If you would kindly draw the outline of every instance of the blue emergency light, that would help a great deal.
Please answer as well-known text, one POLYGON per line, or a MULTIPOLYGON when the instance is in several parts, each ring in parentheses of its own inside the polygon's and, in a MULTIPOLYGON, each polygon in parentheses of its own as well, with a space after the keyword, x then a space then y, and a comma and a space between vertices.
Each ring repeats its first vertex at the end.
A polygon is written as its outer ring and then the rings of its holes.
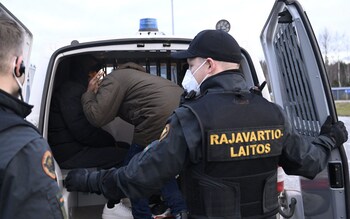
POLYGON ((139 31, 158 31, 157 20, 154 18, 142 18, 144 19, 140 19, 139 31))

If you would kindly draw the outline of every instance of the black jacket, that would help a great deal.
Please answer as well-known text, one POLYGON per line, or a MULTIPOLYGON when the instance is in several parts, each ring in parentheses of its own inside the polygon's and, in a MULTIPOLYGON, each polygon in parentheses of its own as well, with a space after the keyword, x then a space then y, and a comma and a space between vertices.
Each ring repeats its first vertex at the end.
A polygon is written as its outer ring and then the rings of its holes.
MULTIPOLYGON (((160 139, 149 145, 145 150, 134 157, 130 162, 128 166, 117 169, 102 171, 98 174, 93 174, 102 193, 107 197, 111 199, 118 199, 122 193, 131 198, 136 198, 150 195, 158 190, 170 179, 179 174, 183 177, 183 172, 188 169, 200 164, 203 158, 202 143, 202 136, 199 123, 196 117, 190 109, 181 105, 169 119, 160 139), (116 183, 118 187, 112 186, 108 186, 116 183), (107 175, 109 180, 104 179, 107 175)), ((312 143, 298 133, 289 122, 283 110, 277 106, 282 116, 282 124, 284 131, 284 140, 282 146, 278 164, 283 167, 287 174, 294 174, 312 178, 318 173, 325 168, 332 147, 334 146, 335 142, 329 138, 321 135, 313 139, 312 143)), ((243 90, 248 90, 245 80, 240 72, 228 71, 213 76, 204 81, 201 86, 201 96, 196 98, 200 98, 212 92, 233 92, 238 89, 243 90)), ((209 106, 216 107, 215 105, 208 103, 209 106)))
POLYGON ((56 159, 59 164, 69 159, 80 151, 85 147, 110 147, 115 145, 115 141, 112 135, 100 128, 97 128, 91 125, 84 114, 81 102, 81 96, 86 91, 86 87, 79 83, 71 81, 67 81, 55 92, 52 101, 50 111, 49 126, 48 139, 54 153, 56 159))
POLYGON ((35 127, 24 119, 31 111, 32 106, 29 105, 0 90, 0 189, 0 218, 8 219, 12 218, 21 219, 40 218, 61 219, 66 215, 63 206, 63 200, 57 184, 54 166, 54 161, 49 146, 39 133, 35 127))

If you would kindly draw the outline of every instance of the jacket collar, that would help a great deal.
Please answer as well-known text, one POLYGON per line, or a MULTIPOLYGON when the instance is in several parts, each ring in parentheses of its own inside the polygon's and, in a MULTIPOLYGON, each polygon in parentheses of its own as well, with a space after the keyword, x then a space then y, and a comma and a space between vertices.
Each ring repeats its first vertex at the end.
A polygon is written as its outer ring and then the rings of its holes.
POLYGON ((27 117, 30 114, 33 107, 33 106, 26 103, 11 95, 4 91, 0 89, 0 109, 5 110, 3 111, 13 112, 23 118, 27 117))
POLYGON ((231 70, 225 71, 210 77, 205 80, 202 84, 200 88, 200 92, 202 96, 203 95, 208 92, 212 90, 217 91, 232 91, 236 92, 238 91, 249 90, 246 83, 243 73, 241 73, 238 69, 236 70, 231 70))

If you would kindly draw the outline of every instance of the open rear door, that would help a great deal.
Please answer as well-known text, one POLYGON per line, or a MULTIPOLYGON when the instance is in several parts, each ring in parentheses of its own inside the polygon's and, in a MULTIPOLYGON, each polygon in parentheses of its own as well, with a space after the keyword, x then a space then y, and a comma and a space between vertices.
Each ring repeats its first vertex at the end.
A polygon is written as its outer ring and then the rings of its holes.
MULTIPOLYGON (((307 16, 298 1, 277 0, 274 5, 272 10, 260 36, 263 48, 269 75, 273 101, 282 106, 286 112, 292 123, 301 134, 307 136, 310 140, 319 134, 320 128, 328 115, 331 115, 334 121, 338 120, 329 82, 320 50, 307 16)), ((344 145, 340 148, 333 151, 328 163, 328 167, 313 180, 308 180, 300 176, 300 193, 302 198, 303 206, 299 207, 303 215, 293 216, 293 218, 323 218, 327 219, 332 218, 350 218, 349 170, 344 145)))
POLYGON ((27 88, 26 84, 28 75, 28 71, 30 64, 30 56, 32 47, 33 37, 32 33, 31 33, 27 27, 10 12, 5 6, 0 3, 0 16, 6 16, 10 18, 14 21, 18 23, 23 29, 25 33, 24 45, 23 58, 24 63, 27 68, 25 73, 26 77, 25 83, 23 87, 25 89, 21 92, 23 92, 23 96, 27 98, 24 99, 28 100, 30 98, 26 96, 27 92, 26 88, 27 88))

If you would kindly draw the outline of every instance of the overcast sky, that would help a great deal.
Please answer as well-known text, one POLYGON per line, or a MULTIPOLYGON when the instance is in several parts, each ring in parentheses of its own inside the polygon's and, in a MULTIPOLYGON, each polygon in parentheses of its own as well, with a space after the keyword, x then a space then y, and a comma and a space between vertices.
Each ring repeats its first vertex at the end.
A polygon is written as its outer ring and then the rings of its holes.
MULTIPOLYGON (((136 34, 139 28, 139 18, 156 18, 158 22, 158 29, 168 35, 172 35, 172 4, 174 15, 174 34, 192 38, 200 31, 204 29, 214 29, 217 21, 221 19, 227 19, 231 24, 231 33, 240 44, 249 46, 248 51, 253 48, 258 54, 262 54, 259 39, 260 33, 274 3, 274 0, 157 0, 30 0, 26 1, 20 0, 0 0, 2 4, 14 14, 33 33, 34 39, 30 63, 37 65, 43 57, 47 57, 62 44, 69 44, 72 40, 81 38, 110 36, 115 37, 136 34)), ((301 5, 307 13, 317 38, 327 28, 331 35, 345 36, 350 37, 350 0, 334 0, 330 1, 310 0, 300 0, 301 5)), ((350 57, 349 38, 344 46, 346 55, 350 57)))

